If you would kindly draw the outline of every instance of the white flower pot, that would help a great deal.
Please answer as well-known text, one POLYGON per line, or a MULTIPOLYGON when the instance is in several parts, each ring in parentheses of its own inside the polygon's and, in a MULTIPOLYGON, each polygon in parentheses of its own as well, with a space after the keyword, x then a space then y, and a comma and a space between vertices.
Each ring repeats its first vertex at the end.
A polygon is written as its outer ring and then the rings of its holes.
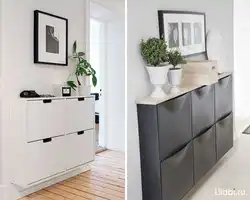
POLYGON ((176 66, 176 68, 172 69, 174 68, 170 68, 168 74, 168 79, 171 86, 172 86, 171 91, 176 91, 179 87, 181 83, 182 77, 182 70, 180 66, 176 66))
POLYGON ((151 97, 156 98, 164 98, 166 95, 162 88, 162 87, 165 83, 167 79, 168 69, 169 71, 169 66, 165 66, 153 67, 148 66, 145 68, 147 68, 149 75, 151 83, 154 85, 154 89, 151 95, 151 97))
POLYGON ((82 86, 78 86, 78 95, 81 96, 89 96, 91 92, 91 86, 90 86, 80 85, 82 86))
POLYGON ((80 76, 79 78, 79 82, 80 81, 82 85, 89 86, 91 85, 91 76, 80 76))

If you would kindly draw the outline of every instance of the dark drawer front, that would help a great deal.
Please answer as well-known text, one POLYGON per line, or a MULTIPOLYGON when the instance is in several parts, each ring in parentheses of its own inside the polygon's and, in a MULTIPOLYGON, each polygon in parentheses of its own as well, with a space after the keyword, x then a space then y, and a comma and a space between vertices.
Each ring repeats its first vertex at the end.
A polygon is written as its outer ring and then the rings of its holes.
POLYGON ((193 137, 195 137, 205 130, 209 127, 210 127, 215 123, 214 110, 215 110, 214 103, 214 85, 209 85, 211 86, 206 86, 197 89, 192 92, 192 113, 193 133, 193 137))
POLYGON ((162 185, 162 200, 178 200, 182 199, 193 186, 194 185, 193 176, 193 143, 191 142, 183 149, 177 153, 173 156, 166 160, 161 163, 162 185))
POLYGON ((216 144, 217 156, 217 160, 220 160, 233 146, 233 117, 232 112, 230 115, 218 122, 217 121, 216 128, 216 144))
POLYGON ((200 136, 194 139, 193 144, 194 142, 194 171, 195 183, 197 183, 216 163, 216 152, 215 133, 215 126, 211 128, 206 132, 200 136))
POLYGON ((232 76, 228 76, 228 77, 221 79, 215 85, 215 107, 216 121, 220 120, 221 119, 227 115, 232 112, 232 98, 233 100, 232 93, 232 76))
POLYGON ((192 140, 191 121, 191 94, 189 93, 169 101, 163 103, 158 106, 158 118, 159 138, 160 158, 162 162, 164 160, 173 153, 177 151, 185 145, 192 140))

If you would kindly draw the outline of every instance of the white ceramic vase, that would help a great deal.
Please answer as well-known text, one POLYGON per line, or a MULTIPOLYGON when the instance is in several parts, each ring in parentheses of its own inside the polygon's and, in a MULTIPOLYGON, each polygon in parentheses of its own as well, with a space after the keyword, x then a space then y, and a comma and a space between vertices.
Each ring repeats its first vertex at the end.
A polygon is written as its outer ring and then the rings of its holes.
POLYGON ((172 87, 171 88, 171 92, 175 92, 179 90, 179 87, 181 83, 182 75, 182 69, 180 65, 176 66, 175 68, 171 67, 169 70, 168 74, 168 78, 169 82, 172 87))
POLYGON ((89 96, 91 92, 91 86, 81 85, 82 86, 78 86, 78 92, 79 96, 89 96))
POLYGON ((81 81, 81 86, 78 86, 78 95, 81 96, 89 96, 91 92, 90 76, 80 76, 79 79, 80 83, 81 81))
POLYGON ((166 83, 168 71, 169 70, 169 66, 166 65, 166 66, 153 67, 149 66, 146 67, 148 71, 151 83, 154 85, 154 89, 152 93, 151 92, 151 97, 154 98, 164 98, 166 95, 162 88, 165 83, 166 83))

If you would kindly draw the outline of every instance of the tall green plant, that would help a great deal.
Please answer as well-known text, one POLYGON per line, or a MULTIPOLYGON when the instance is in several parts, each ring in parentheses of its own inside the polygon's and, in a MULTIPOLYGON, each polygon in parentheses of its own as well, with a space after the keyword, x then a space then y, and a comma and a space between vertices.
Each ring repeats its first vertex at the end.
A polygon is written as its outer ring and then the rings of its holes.
POLYGON ((141 40, 140 47, 141 54, 143 58, 147 65, 158 67, 160 67, 163 62, 164 64, 167 60, 167 45, 165 41, 161 39, 157 38, 150 38, 147 40, 141 40))
POLYGON ((166 60, 170 63, 169 64, 173 65, 173 68, 177 68, 175 67, 178 66, 180 64, 186 64, 186 61, 183 56, 182 56, 180 51, 175 49, 176 50, 172 50, 168 51, 167 55, 168 59, 166 60))
POLYGON ((97 81, 96 72, 91 66, 91 65, 85 58, 85 53, 83 52, 77 52, 77 42, 75 41, 73 45, 73 50, 72 55, 70 58, 74 59, 76 62, 76 68, 75 72, 70 75, 67 82, 68 86, 72 88, 74 91, 77 87, 77 85, 79 86, 83 85, 82 84, 79 79, 80 76, 92 76, 92 83, 94 87, 97 85, 97 81), (73 79, 72 81, 72 77, 75 77, 76 79, 76 83, 73 79))

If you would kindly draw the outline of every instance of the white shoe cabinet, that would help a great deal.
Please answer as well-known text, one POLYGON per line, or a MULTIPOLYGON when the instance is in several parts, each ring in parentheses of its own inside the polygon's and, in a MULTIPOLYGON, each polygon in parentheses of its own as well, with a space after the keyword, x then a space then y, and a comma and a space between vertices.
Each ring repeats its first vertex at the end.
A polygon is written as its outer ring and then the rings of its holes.
POLYGON ((67 98, 35 99, 22 100, 18 107, 19 112, 17 120, 18 127, 15 128, 17 136, 14 143, 15 147, 15 153, 13 156, 13 164, 18 167, 13 176, 13 183, 21 187, 27 188, 76 169, 94 160, 95 150, 95 143, 94 124, 95 110, 94 106, 95 102, 94 97, 71 97, 67 98))

